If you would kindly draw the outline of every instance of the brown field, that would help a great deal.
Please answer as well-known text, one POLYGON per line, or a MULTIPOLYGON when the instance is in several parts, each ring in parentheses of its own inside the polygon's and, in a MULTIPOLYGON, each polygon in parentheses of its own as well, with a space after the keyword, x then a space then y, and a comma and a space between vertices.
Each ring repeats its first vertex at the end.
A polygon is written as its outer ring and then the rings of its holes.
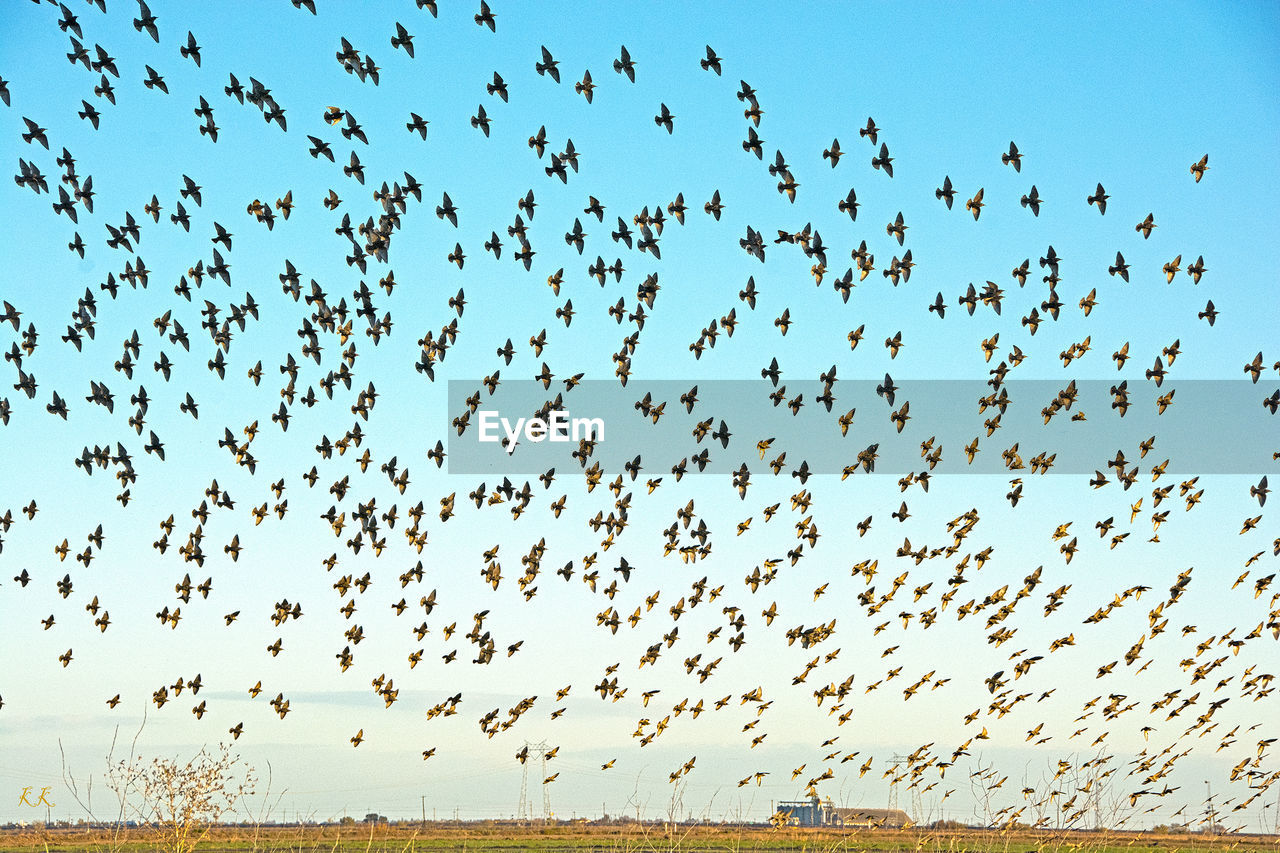
MULTIPOLYGON (((388 825, 263 826, 253 827, 223 826, 212 828, 196 848, 201 851, 239 853, 412 853, 416 851, 533 851, 537 853, 743 853, 752 851, 810 853, 970 853, 1034 853, 1119 853, 1130 850, 1158 850, 1162 853, 1210 853, 1214 851, 1280 851, 1280 835, 1218 835, 1103 831, 1099 832, 961 829, 882 829, 772 828, 742 825, 631 824, 624 826, 604 826, 575 823, 524 826, 501 823, 472 823, 456 824, 407 822, 388 825)), ((76 827, 52 827, 0 830, 0 851, 131 853, 171 849, 146 828, 117 832, 76 827)))

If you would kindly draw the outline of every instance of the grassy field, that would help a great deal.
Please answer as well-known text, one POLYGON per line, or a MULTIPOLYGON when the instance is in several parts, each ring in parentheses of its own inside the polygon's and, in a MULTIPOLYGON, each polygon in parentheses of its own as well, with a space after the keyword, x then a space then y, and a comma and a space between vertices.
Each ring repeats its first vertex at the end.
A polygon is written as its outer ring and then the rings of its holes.
MULTIPOLYGON (((216 827, 199 843, 198 851, 246 853, 412 853, 416 851, 535 851, 543 853, 745 853, 752 851, 810 853, 970 853, 1034 853, 1068 853, 1122 853, 1133 850, 1158 850, 1162 853, 1212 853, 1216 851, 1280 851, 1280 836, 1159 834, 1143 832, 1054 832, 908 829, 902 830, 771 829, 752 826, 631 825, 627 826, 465 824, 461 825, 419 824, 349 826, 216 827)), ((165 849, 155 835, 142 828, 119 833, 79 828, 52 827, 0 831, 0 851, 139 853, 165 849)))

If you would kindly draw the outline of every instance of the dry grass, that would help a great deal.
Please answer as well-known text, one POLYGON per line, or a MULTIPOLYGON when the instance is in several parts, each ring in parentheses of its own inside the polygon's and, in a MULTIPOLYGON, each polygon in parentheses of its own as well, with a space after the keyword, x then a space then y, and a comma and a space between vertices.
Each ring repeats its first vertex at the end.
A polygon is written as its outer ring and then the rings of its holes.
MULTIPOLYGON (((736 825, 671 825, 656 823, 603 826, 575 823, 525 826, 497 823, 298 826, 215 827, 199 846, 199 851, 245 853, 378 853, 524 851, 539 853, 767 853, 1033 853, 1121 853, 1141 849, 1172 853, 1211 853, 1228 850, 1243 853, 1280 853, 1280 837, 1255 835, 1212 836, 1134 832, 1043 832, 966 829, 957 830, 775 829, 736 825)), ((131 829, 118 838, 108 831, 50 827, 0 832, 0 851, 40 851, 44 853, 141 853, 156 850, 150 833, 131 829)))

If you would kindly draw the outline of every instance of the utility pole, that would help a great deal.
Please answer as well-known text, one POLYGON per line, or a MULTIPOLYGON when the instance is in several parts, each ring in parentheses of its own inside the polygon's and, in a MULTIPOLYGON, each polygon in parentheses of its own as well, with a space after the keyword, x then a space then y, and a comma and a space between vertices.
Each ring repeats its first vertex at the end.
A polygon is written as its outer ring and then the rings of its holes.
POLYGON ((426 821, 425 814, 425 795, 422 795, 421 799, 422 805, 422 822, 425 826, 426 821))

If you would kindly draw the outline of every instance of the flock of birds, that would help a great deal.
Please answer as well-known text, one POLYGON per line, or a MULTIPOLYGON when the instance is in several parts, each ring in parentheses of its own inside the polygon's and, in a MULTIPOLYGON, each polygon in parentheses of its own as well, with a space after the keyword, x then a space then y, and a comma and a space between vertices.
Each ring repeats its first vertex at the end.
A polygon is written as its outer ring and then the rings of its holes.
MULTIPOLYGON (((372 193, 373 213, 362 215, 334 188, 302 187, 276 198, 247 200, 245 227, 283 225, 297 207, 324 205, 344 242, 350 281, 319 283, 288 259, 277 274, 284 294, 272 297, 219 298, 209 289, 218 282, 231 287, 234 211, 205 211, 197 162, 163 200, 157 193, 121 220, 94 225, 94 177, 76 165, 82 161, 40 124, 45 104, 30 102, 19 85, 0 80, 0 100, 24 110, 19 133, 29 152, 19 159, 14 181, 20 189, 55 198, 46 224, 71 230, 68 250, 124 265, 76 297, 65 332, 44 332, 24 317, 22 289, 8 285, 0 325, 12 330, 4 365, 16 396, 0 398, 0 422, 75 418, 78 409, 102 407, 118 422, 119 433, 104 444, 84 447, 72 463, 88 477, 97 473, 116 478, 121 507, 128 507, 141 473, 163 480, 166 455, 214 452, 227 468, 264 483, 249 500, 236 500, 215 478, 196 502, 159 519, 151 560, 166 567, 176 559, 175 599, 165 601, 154 617, 160 625, 176 631, 185 618, 204 619, 201 606, 232 595, 204 569, 206 561, 242 561, 240 533, 207 548, 205 529, 216 515, 255 525, 284 520, 291 495, 321 489, 333 500, 318 522, 343 546, 316 569, 331 576, 340 618, 333 663, 341 673, 353 667, 366 630, 356 616, 369 589, 400 586, 391 609, 417 625, 395 629, 413 638, 406 651, 409 670, 434 659, 480 666, 519 653, 525 640, 499 641, 479 588, 474 602, 449 602, 475 614, 444 622, 436 592, 409 594, 425 584, 423 561, 402 572, 380 569, 357 573, 343 570, 366 548, 377 556, 399 550, 388 544, 392 530, 417 554, 428 548, 428 525, 444 525, 470 502, 477 511, 535 516, 533 545, 523 552, 514 582, 525 601, 532 601, 540 585, 578 578, 599 602, 594 625, 603 649, 618 632, 657 626, 639 662, 608 664, 596 682, 555 689, 550 720, 565 715, 569 693, 623 701, 637 709, 637 749, 653 743, 685 713, 689 720, 730 706, 751 706, 756 716, 743 726, 744 750, 765 743, 767 714, 777 695, 762 688, 729 688, 668 706, 643 681, 667 653, 681 657, 691 690, 716 684, 717 667, 761 634, 782 633, 812 656, 789 684, 827 709, 837 729, 853 718, 856 695, 901 688, 903 701, 942 688, 952 680, 945 663, 918 675, 881 663, 898 645, 874 652, 872 638, 888 629, 925 630, 950 617, 983 624, 986 644, 994 648, 1015 639, 1018 621, 1050 619, 1070 595, 1072 576, 1063 569, 1084 546, 1088 532, 1065 520, 1052 531, 1063 567, 1037 567, 1020 582, 966 595, 966 584, 983 585, 982 570, 996 546, 977 541, 981 513, 976 508, 954 513, 937 545, 912 544, 908 538, 895 554, 866 555, 846 570, 859 590, 831 606, 832 619, 784 628, 787 607, 763 602, 768 586, 819 548, 816 499, 805 483, 812 472, 781 455, 752 472, 745 458, 712 512, 680 500, 658 547, 616 558, 634 500, 660 500, 687 472, 705 467, 710 451, 704 447, 684 459, 653 459, 652 451, 608 472, 594 458, 596 441, 585 437, 565 456, 573 477, 584 476, 587 493, 601 485, 613 493, 610 509, 584 519, 593 536, 604 535, 596 551, 546 572, 544 556, 555 533, 569 525, 580 536, 565 492, 543 509, 534 502, 569 474, 554 469, 519 485, 509 478, 448 494, 411 499, 410 460, 379 452, 366 440, 378 398, 405 378, 361 374, 356 358, 393 334, 390 302, 398 287, 402 305, 423 298, 425 286, 408 280, 402 285, 390 267, 392 242, 406 220, 434 211, 440 229, 457 228, 467 197, 441 189, 438 204, 427 201, 429 190, 407 170, 388 181, 374 177, 358 153, 386 128, 364 128, 350 108, 331 106, 322 115, 287 117, 270 89, 252 75, 216 77, 217 53, 155 14, 144 0, 112 0, 110 14, 131 14, 138 38, 174 45, 173 62, 190 62, 208 76, 208 92, 194 108, 199 135, 218 143, 220 111, 247 103, 257 108, 295 153, 334 163, 333 181, 343 194, 363 194, 365 183, 380 184, 372 193), (798 488, 787 503, 794 518, 796 544, 784 555, 764 555, 744 578, 711 558, 714 539, 706 518, 722 509, 749 501, 750 488, 789 472, 798 488), (216 449, 190 446, 179 434, 162 436, 147 423, 152 406, 164 405, 194 419, 217 417, 191 390, 172 387, 184 370, 206 369, 217 380, 251 396, 264 380, 283 377, 269 420, 224 425, 216 449), (336 418, 330 434, 298 437, 320 457, 307 471, 275 471, 272 458, 258 458, 254 443, 265 429, 288 432, 299 407, 331 409, 336 418), (137 250, 149 232, 178 227, 210 234, 209 254, 187 268, 151 271, 137 250), (261 316, 298 311, 297 343, 272 364, 237 360, 235 340, 252 334, 261 316), (36 378, 40 350, 62 346, 95 360, 101 371, 86 393, 36 378), (671 582, 631 600, 628 585, 646 582, 654 576, 641 564, 658 551, 685 564, 708 563, 707 575, 677 590, 671 582), (98 312, 156 310, 117 349, 105 354, 94 344, 98 312), (840 651, 830 642, 863 619, 869 630, 859 637, 858 673, 830 677, 840 651), (720 609, 723 621, 703 637, 680 633, 682 615, 702 606, 720 609), (360 477, 372 467, 387 478, 388 487, 360 477), (328 480, 344 456, 359 466, 328 480), (374 494, 384 488, 404 497, 404 507, 374 494), (434 653, 423 646, 429 633, 442 644, 434 653)), ((1265 660, 1278 660, 1269 644, 1280 638, 1280 594, 1272 587, 1280 538, 1257 547, 1230 588, 1242 587, 1259 601, 1257 613, 1242 604, 1240 629, 1203 635, 1194 613, 1173 609, 1203 572, 1180 568, 1167 592, 1153 592, 1148 584, 1131 584, 1045 647, 1023 648, 993 667, 983 681, 985 705, 962 709, 967 735, 960 743, 936 743, 936 738, 892 763, 884 778, 904 789, 938 794, 945 801, 955 790, 946 771, 993 736, 988 730, 1024 703, 1031 706, 1075 687, 1089 695, 1080 707, 1074 733, 1047 727, 1043 721, 1013 738, 1070 750, 1044 788, 1025 787, 1021 797, 991 815, 992 823, 1042 826, 1086 825, 1097 813, 1097 791, 1111 782, 1130 807, 1118 824, 1159 809, 1186 822, 1202 818, 1193 794, 1172 783, 1178 762, 1205 744, 1236 759, 1228 773, 1234 796, 1217 802, 1221 815, 1259 807, 1276 782, 1274 719, 1251 724, 1219 724, 1229 701, 1232 710, 1252 701, 1274 708, 1274 677, 1265 660), (1096 666, 1079 663, 1079 683, 1023 690, 1019 681, 1050 656, 1076 645, 1076 634, 1104 622, 1118 607, 1149 607, 1146 630, 1125 641, 1128 651, 1096 666), (1180 657, 1185 683, 1160 685, 1154 702, 1109 691, 1105 685, 1119 666, 1142 674, 1155 658, 1150 647, 1168 632, 1161 652, 1180 657), (1108 733, 1135 718, 1134 727, 1150 745, 1126 764, 1106 751, 1108 733), (1262 649, 1248 668, 1232 668, 1242 651, 1262 649), (1083 765, 1071 756, 1095 751, 1083 765)), ((636 290, 633 304, 624 295, 597 317, 590 332, 628 324, 629 330, 612 359, 613 378, 626 387, 646 318, 659 310, 661 243, 666 226, 693 226, 698 215, 707 240, 725 240, 716 225, 734 201, 717 190, 700 205, 680 193, 667 204, 607 217, 605 200, 588 195, 581 216, 566 224, 564 243, 583 253, 610 240, 619 257, 610 263, 600 254, 583 271, 545 271, 553 295, 587 282, 591 286, 621 285, 627 272, 636 290), (625 263, 646 268, 642 275, 628 272, 625 263), (602 233, 587 237, 593 217, 602 233)), ((1161 524, 1170 521, 1165 502, 1199 506, 1206 489, 1192 478, 1160 483, 1169 462, 1155 463, 1160 440, 1116 450, 1089 482, 1095 489, 1132 490, 1131 514, 1096 521, 1093 530, 1114 549, 1148 522, 1156 542, 1161 524)), ((461 271, 485 253, 531 272, 538 263, 533 224, 540 195, 563 190, 587 160, 570 139, 554 146, 544 125, 528 136, 536 182, 518 201, 510 225, 495 226, 482 247, 454 245, 446 259, 461 271)), ((162 68, 133 69, 111 56, 127 46, 87 45, 89 24, 64 4, 50 1, 49 23, 67 35, 67 58, 87 96, 81 101, 80 118, 97 129, 110 121, 117 87, 137 85, 168 94, 162 68)), ((828 282, 847 304, 855 287, 877 269, 875 253, 865 238, 850 253, 853 262, 841 275, 834 250, 817 229, 748 228, 737 244, 764 264, 767 253, 801 252, 818 287, 828 282)), ((99 582, 89 568, 111 537, 98 523, 82 542, 63 537, 42 564, 22 568, 0 591, 11 608, 28 585, 54 584, 63 601, 99 582)), ((778 193, 794 203, 803 166, 850 170, 838 138, 789 162, 780 150, 769 158, 760 134, 764 99, 745 81, 727 92, 743 105, 745 157, 764 161, 778 193)), ((871 751, 837 745, 843 731, 816 736, 821 757, 788 771, 800 789, 815 796, 854 771, 864 777, 874 766, 871 751)), ((420 339, 410 382, 433 383, 463 328, 465 288, 441 300, 455 316, 420 339)), ((738 292, 739 303, 708 323, 688 347, 697 361, 751 321, 762 291, 751 276, 738 292)), ((506 377, 519 348, 508 337, 491 365, 466 364, 457 367, 472 376, 490 369, 465 409, 449 413, 458 438, 474 426, 471 418, 506 377)), ((1039 258, 1046 298, 1030 307, 1019 326, 1031 335, 1072 307, 1057 294, 1065 265, 1052 246, 1039 258)), ((158 686, 150 695, 103 697, 106 707, 178 704, 185 691, 196 720, 214 710, 204 698, 200 674, 158 686)), ((1000 316, 1008 289, 988 280, 953 299, 940 291, 932 301, 913 308, 923 317, 982 308, 1000 316)), ((979 411, 990 411, 984 445, 993 440, 1007 406, 1015 405, 1004 382, 1027 357, 1016 344, 989 370, 991 394, 978 401, 979 411)), ((772 438, 750 434, 748 424, 728 424, 708 411, 692 437, 729 454, 731 427, 762 462, 772 452, 772 438)), ((902 211, 884 227, 889 242, 905 250, 879 269, 885 282, 905 286, 917 265, 902 211)), ((624 45, 611 64, 617 80, 594 79, 588 69, 572 89, 593 104, 597 90, 612 84, 639 85, 646 57, 633 57, 624 45)), ((1006 500, 1015 508, 1034 476, 1053 467, 1048 451, 1024 461, 1017 448, 1000 449, 1013 479, 1006 500)), ((377 87, 381 75, 401 72, 380 68, 371 55, 336 35, 336 69, 377 87)), ((37 620, 45 632, 67 621, 88 618, 102 634, 117 623, 108 611, 109 593, 93 594, 82 606, 37 620)), ((892 180, 895 160, 884 134, 871 117, 857 132, 869 147, 870 179, 892 180)), ((565 408, 567 397, 595 365, 582 365, 583 371, 557 377, 546 363, 531 377, 549 392, 557 386, 538 414, 565 408)), ((386 28, 392 50, 413 61, 415 30, 445 11, 432 0, 415 0, 423 17, 386 28)), ((898 481, 902 492, 918 487, 922 501, 945 448, 931 437, 920 441, 921 470, 898 481)), ((835 408, 836 366, 820 375, 823 405, 844 437, 859 433, 854 409, 835 408)), ((481 731, 489 738, 512 728, 535 707, 536 695, 514 704, 505 714, 495 709, 477 717, 481 731)), ((285 652, 284 635, 274 631, 305 614, 301 601, 279 600, 269 614, 274 638, 262 651, 273 658, 285 652)), ((957 200, 979 221, 987 202, 980 187, 966 201, 949 176, 942 176, 935 200, 950 210, 957 200)), ((899 433, 910 418, 910 403, 887 373, 877 389, 899 433)), ((677 400, 636 400, 635 409, 654 424, 670 409, 698 410, 696 386, 677 400)), ((802 395, 788 397, 777 357, 762 367, 771 405, 804 406, 802 395)), ((1182 350, 1178 341, 1138 361, 1150 361, 1144 381, 1162 384, 1182 350)), ((499 545, 479 549, 481 583, 496 592, 505 576, 499 545)), ((1239 535, 1257 539, 1269 490, 1266 475, 1247 487, 1259 510, 1242 521, 1239 535)), ((1204 257, 1185 263, 1179 253, 1159 271, 1169 283, 1180 273, 1196 286, 1208 272, 1204 257)), ((527 63, 547 85, 561 84, 561 63, 545 45, 527 63)), ((903 523, 911 515, 907 501, 853 524, 860 538, 873 524, 903 523)), ((1042 413, 1082 421, 1073 382, 1042 413)), ((1255 384, 1280 372, 1262 353, 1245 355, 1243 372, 1255 384)), ((0 532, 33 520, 40 509, 34 499, 0 514, 0 532)), ((482 102, 471 117, 432 118, 469 124, 484 145, 494 120, 482 102)), ((680 117, 659 100, 649 132, 678 134, 680 117)), ((295 707, 261 680, 246 688, 251 697, 276 693, 269 706, 283 720, 295 707)), ((423 709, 427 719, 464 713, 462 691, 423 709)), ((969 779, 988 793, 999 790, 1009 777, 981 764, 969 779)), ((377 702, 393 705, 401 688, 385 672, 371 681, 377 702)), ((874 471, 876 445, 857 450, 843 476, 874 471)), ((696 65, 716 79, 732 62, 708 46, 696 65)), ((1033 183, 1020 200, 1020 206, 1038 218, 1043 205, 1075 202, 1044 198, 1033 183)), ((738 523, 734 534, 747 535, 757 514, 767 523, 789 511, 778 501, 738 523)), ((497 32, 501 11, 482 1, 473 17, 481 31, 497 32)), ((831 208, 859 227, 859 201, 853 188, 831 208)), ((557 306, 545 324, 564 323, 563 340, 578 313, 571 298, 557 306)), ((1101 183, 1078 199, 1104 216, 1111 197, 1101 183)), ((1011 270, 1016 298, 1036 273, 1029 258, 1011 270)), ((1024 154, 1013 144, 991 157, 1021 174, 1024 154)), ((509 102, 508 82, 497 70, 485 88, 490 99, 509 102)), ((441 440, 413 462, 443 468, 447 450, 441 440)), ((535 360, 560 337, 543 329, 528 340, 535 360)), ((1094 346, 1090 338, 1069 344, 1061 355, 1065 367, 1094 346)), ((788 774, 766 766, 737 781, 741 787, 788 774)), ((404 127, 427 141, 431 121, 410 112, 404 127)), ((1151 240, 1158 223, 1153 212, 1138 222, 1134 239, 1151 240)), ((1129 283, 1132 271, 1120 251, 1106 272, 1129 283)), ((668 779, 678 785, 695 771, 696 755, 674 768, 668 779)), ((1128 376, 1112 389, 1114 410, 1128 407, 1128 376)), ((1207 154, 1190 164, 1190 178, 1199 184, 1210 170, 1207 154)), ((987 364, 1000 352, 999 331, 982 341, 987 364)), ((1078 301, 1085 317, 1102 300, 1096 287, 1078 301)), ((1263 411, 1280 407, 1280 388, 1259 394, 1263 411)), ((771 322, 781 335, 796 321, 789 307, 771 322)), ((883 344, 894 357, 905 344, 901 332, 888 336, 883 344)), ((1123 372, 1130 345, 1126 341, 1112 354, 1117 371, 1123 372)), ((1220 310, 1209 300, 1198 316, 1212 327, 1220 310)), ((829 525, 840 527, 847 508, 833 501, 829 525)), ((865 323, 847 334, 850 353, 865 337, 865 323)), ((973 461, 981 438, 962 448, 946 448, 973 461)), ((228 631, 242 625, 238 609, 221 616, 228 631)), ((352 724, 351 746, 364 743, 365 726, 352 724)), ((317 13, 314 0, 290 0, 302 12, 317 13)), ((252 731, 239 720, 228 730, 233 739, 252 731)), ((76 661, 71 647, 56 658, 62 668, 76 661)), ((108 13, 106 0, 90 0, 90 12, 108 13)), ((436 745, 422 750, 423 760, 436 756, 436 745)), ((812 591, 816 603, 832 580, 812 591)), ((527 747, 515 753, 521 763, 530 757, 527 747)))

